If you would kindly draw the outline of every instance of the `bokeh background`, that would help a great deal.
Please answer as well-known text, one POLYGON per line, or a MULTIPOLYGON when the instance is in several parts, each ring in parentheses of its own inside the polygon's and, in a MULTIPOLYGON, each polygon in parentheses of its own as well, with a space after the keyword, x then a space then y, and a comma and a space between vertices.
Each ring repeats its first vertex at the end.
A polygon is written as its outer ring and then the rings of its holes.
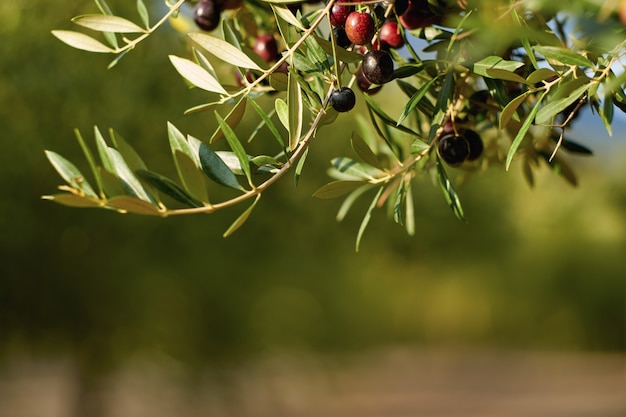
MULTIPOLYGON (((617 118, 612 139, 589 113, 576 122, 572 136, 596 151, 593 157, 569 157, 581 181, 576 189, 544 167, 533 190, 524 183, 518 166, 507 173, 495 168, 476 176, 459 189, 468 220, 467 225, 455 220, 436 186, 425 178, 416 185, 416 236, 410 237, 378 210, 357 254, 353 244, 366 205, 357 205, 342 224, 334 220, 340 201, 312 199, 312 192, 327 181, 325 170, 331 157, 351 153, 348 138, 355 121, 347 114, 336 129, 324 130, 312 148, 299 186, 286 177, 268 191, 246 225, 227 240, 220 236, 240 211, 228 210, 213 215, 159 219, 87 209, 71 209, 39 199, 62 182, 44 156, 48 148, 87 168, 72 130, 78 127, 89 140, 94 125, 118 130, 157 172, 173 173, 167 141, 166 120, 197 137, 208 138, 215 122, 203 113, 185 116, 182 111, 202 101, 202 93, 188 90, 168 61, 167 54, 186 55, 186 42, 166 25, 112 70, 105 69, 111 57, 72 50, 52 37, 50 29, 71 29, 69 17, 96 11, 92 2, 15 1, 0 3, 0 136, 3 142, 0 157, 0 384, 0 416, 32 416, 22 406, 34 400, 23 373, 50 376, 53 386, 71 387, 57 394, 53 415, 108 415, 101 382, 142 362, 150 371, 137 373, 136 387, 175 368, 177 377, 167 381, 185 381, 185 393, 206 383, 207 373, 228 386, 229 368, 252 374, 255 364, 270 357, 345 361, 365 354, 397 348, 433 352, 547 352, 623 358, 625 343, 624 281, 626 269, 626 121, 617 118), (11 402, 8 391, 22 400, 11 402)), ((134 3, 114 2, 115 11, 135 19, 134 3)), ((224 392, 231 407, 244 401, 235 389, 224 392)), ((376 96, 395 114, 392 94, 376 96)), ((316 368, 301 360, 290 369, 311 371, 316 368)))

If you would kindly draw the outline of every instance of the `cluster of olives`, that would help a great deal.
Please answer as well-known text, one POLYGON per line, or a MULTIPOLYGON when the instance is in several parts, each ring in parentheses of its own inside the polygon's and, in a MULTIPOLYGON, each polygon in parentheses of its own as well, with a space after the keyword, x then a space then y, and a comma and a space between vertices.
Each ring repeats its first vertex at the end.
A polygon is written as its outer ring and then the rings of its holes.
MULTIPOLYGON (((338 46, 346 48, 352 45, 358 46, 357 50, 365 52, 357 73, 357 84, 360 90, 367 94, 375 94, 383 85, 391 80, 394 68, 393 58, 388 50, 400 48, 404 45, 404 39, 396 21, 392 19, 385 21, 377 28, 375 19, 370 12, 356 10, 355 5, 343 4, 334 4, 330 12, 330 23, 333 29, 333 35, 338 46), (367 45, 371 45, 371 50, 366 49, 367 45), (377 32, 377 39, 372 43, 377 32)), ((354 92, 348 87, 334 90, 331 96, 331 105, 337 112, 345 112, 351 110, 356 102, 354 92)))
POLYGON ((440 157, 449 165, 453 167, 458 167, 466 161, 473 161, 480 157, 484 148, 482 140, 479 134, 473 130, 469 129, 463 129, 456 132, 452 123, 449 122, 444 125, 443 131, 438 139, 438 152, 440 157))

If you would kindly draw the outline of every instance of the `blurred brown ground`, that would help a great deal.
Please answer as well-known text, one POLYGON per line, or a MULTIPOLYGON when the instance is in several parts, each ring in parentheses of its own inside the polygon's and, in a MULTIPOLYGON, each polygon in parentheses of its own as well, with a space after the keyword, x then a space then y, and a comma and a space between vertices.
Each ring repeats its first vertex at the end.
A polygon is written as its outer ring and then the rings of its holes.
MULTIPOLYGON (((498 351, 433 351, 396 349, 356 355, 325 357, 279 356, 242 364, 236 369, 207 370, 194 377, 185 374, 175 363, 161 364, 138 362, 103 380, 90 395, 92 414, 115 417, 233 416, 244 417, 284 416, 363 417, 485 417, 528 416, 539 417, 626 416, 625 356, 614 354, 506 352, 498 351)), ((63 417, 76 415, 76 404, 85 393, 68 363, 21 361, 5 367, 0 371, 0 417, 63 417)))

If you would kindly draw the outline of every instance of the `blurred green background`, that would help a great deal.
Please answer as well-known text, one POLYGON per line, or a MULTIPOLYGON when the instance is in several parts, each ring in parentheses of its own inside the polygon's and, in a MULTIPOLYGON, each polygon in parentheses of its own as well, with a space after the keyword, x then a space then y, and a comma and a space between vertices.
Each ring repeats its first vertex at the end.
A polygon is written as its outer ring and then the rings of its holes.
MULTIPOLYGON (((84 159, 72 131, 76 126, 91 140, 93 126, 116 129, 141 153, 151 169, 170 175, 173 170, 167 142, 166 121, 171 121, 184 132, 206 139, 215 127, 207 114, 183 115, 185 109, 203 101, 201 92, 189 91, 168 61, 167 54, 186 55, 186 43, 168 26, 159 31, 112 70, 105 69, 112 57, 75 51, 53 38, 50 29, 71 29, 70 17, 97 10, 91 1, 57 2, 35 0, 0 3, 0 125, 2 129, 0 224, 0 352, 5 362, 23 354, 39 357, 70 357, 90 372, 106 371, 134 357, 171 358, 190 368, 278 351, 346 352, 399 344, 435 347, 471 346, 529 350, 625 351, 624 292, 626 237, 626 134, 624 119, 617 120, 611 140, 596 120, 577 121, 575 135, 597 152, 593 158, 570 158, 580 177, 580 187, 573 188, 544 168, 533 190, 524 183, 518 166, 508 173, 495 168, 476 176, 459 190, 469 222, 465 225, 454 218, 437 188, 424 178, 416 185, 417 236, 411 237, 377 211, 358 254, 353 244, 365 205, 355 207, 346 221, 337 224, 334 219, 340 201, 314 200, 311 193, 328 180, 324 171, 331 157, 351 153, 348 138, 354 119, 342 114, 341 129, 325 130, 313 146, 299 187, 286 177, 267 193, 247 224, 228 240, 220 236, 242 208, 211 215, 161 219, 63 207, 40 199, 63 182, 44 157, 44 149, 54 150, 85 168, 84 159)), ((134 2, 111 2, 118 13, 135 19, 134 2)), ((391 104, 393 97, 382 93, 378 98, 391 104)))

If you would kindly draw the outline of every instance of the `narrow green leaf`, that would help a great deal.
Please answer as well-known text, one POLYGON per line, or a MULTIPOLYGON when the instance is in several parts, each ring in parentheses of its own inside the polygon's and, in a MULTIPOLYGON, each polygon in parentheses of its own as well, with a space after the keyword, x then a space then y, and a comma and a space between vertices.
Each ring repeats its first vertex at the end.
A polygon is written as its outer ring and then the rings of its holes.
POLYGON ((203 143, 199 146, 199 156, 202 168, 202 169, 209 178, 221 185, 241 191, 246 191, 239 183, 235 175, 215 152, 210 147, 203 143))
POLYGON ((118 133, 112 129, 109 129, 109 133, 112 142, 115 147, 120 153, 124 159, 127 163, 131 170, 135 171, 141 169, 147 169, 146 165, 142 159, 132 146, 118 133))
POLYGON ((363 181, 352 181, 340 180, 331 182, 321 187, 313 193, 313 197, 324 199, 332 199, 346 194, 351 192, 367 183, 363 181))
POLYGON ((156 204, 155 199, 147 191, 129 167, 119 152, 113 148, 107 148, 116 173, 118 177, 122 180, 125 185, 133 195, 149 203, 156 204))
POLYGON ((71 20, 76 24, 97 31, 103 32, 122 33, 141 33, 146 31, 146 30, 132 22, 124 18, 117 16, 97 14, 89 14, 75 17, 71 20))
POLYGON ((142 179, 146 181, 160 191, 176 200, 177 201, 189 207, 202 207, 203 204, 188 193, 180 186, 170 179, 157 173, 142 169, 136 171, 137 175, 142 179))
POLYGON ((98 194, 102 197, 104 197, 104 191, 98 168, 92 153, 83 138, 82 135, 78 129, 75 129, 74 132, 78 142, 87 160, 93 175, 95 179, 98 190, 98 194))
POLYGON ((415 94, 410 98, 405 107, 401 115, 395 125, 400 125, 405 118, 412 112, 422 99, 428 92, 431 87, 437 79, 437 76, 429 81, 417 90, 415 94))
POLYGON ((387 125, 394 128, 404 132, 415 136, 419 136, 416 132, 409 128, 401 124, 399 124, 380 108, 378 104, 368 95, 362 95, 365 99, 367 106, 387 125))
POLYGON ((509 81, 517 82, 523 84, 527 83, 526 79, 522 77, 516 73, 501 69, 495 68, 493 69, 488 69, 485 71, 487 76, 491 78, 509 81))
POLYGON ((527 76, 526 81, 529 84, 534 84, 538 82, 546 80, 552 77, 558 76, 558 73, 548 68, 539 68, 527 76))
POLYGON ((193 196, 198 200, 205 202, 209 202, 205 177, 197 163, 187 154, 179 150, 175 150, 174 154, 174 158, 180 180, 184 188, 193 196))
POLYGON ((535 51, 543 56, 550 61, 555 61, 562 64, 568 65, 581 66, 589 68, 593 68, 594 64, 581 54, 566 48, 550 46, 540 46, 538 45, 533 47, 535 51))
POLYGON ((520 120, 516 112, 520 105, 525 101, 529 94, 528 93, 524 93, 510 101, 502 110, 500 117, 499 123, 499 127, 501 130, 505 128, 513 117, 516 116, 515 119, 520 120))
POLYGON ((275 101, 275 107, 276 113, 281 123, 285 129, 289 130, 289 112, 287 104, 283 99, 277 98, 275 101))
POLYGON ((356 240, 355 251, 358 252, 360 247, 360 243, 362 239, 364 232, 368 225, 371 218, 372 211, 376 206, 384 188, 385 187, 380 187, 378 191, 367 210, 367 211, 360 225, 356 240))
POLYGON ((149 17, 149 13, 147 8, 143 0, 137 0, 137 10, 142 22, 146 28, 150 28, 149 17))
POLYGON ((223 61, 238 67, 252 69, 262 71, 262 70, 254 61, 238 48, 223 40, 203 33, 189 33, 189 37, 214 56, 223 61))
POLYGON ((293 151, 299 143, 302 132, 303 116, 303 111, 302 90, 292 70, 289 74, 287 97, 288 120, 289 142, 289 150, 293 151))
POLYGON ((306 29, 302 24, 287 7, 282 7, 284 6, 274 4, 270 4, 271 7, 277 19, 281 19, 288 23, 289 25, 297 28, 302 31, 305 31, 306 29))
POLYGON ((296 186, 299 184, 299 180, 307 158, 309 150, 308 146, 304 151, 300 157, 296 166, 295 172, 294 175, 294 182, 296 186))
POLYGON ((62 194, 47 195, 42 197, 42 199, 47 200, 53 201, 60 204, 70 207, 85 208, 96 207, 100 207, 100 201, 96 199, 70 193, 60 193, 62 194))
POLYGON ((94 125, 94 135, 99 156, 102 163, 104 169, 112 173, 115 173, 115 168, 112 159, 108 150, 109 148, 98 127, 94 125))
POLYGON ((109 15, 113 15, 114 14, 112 10, 108 4, 105 0, 94 0, 97 6, 103 14, 109 15))
POLYGON ((541 104, 547 92, 543 92, 538 98, 537 101, 532 109, 525 119, 508 152, 506 162, 506 170, 508 170, 512 161, 513 157, 517 151, 520 145, 533 122, 541 104))
POLYGON ((116 51, 97 40, 85 34, 79 32, 64 30, 53 30, 51 33, 60 40, 71 47, 81 50, 99 53, 112 53, 116 51))
POLYGON ((351 208, 358 198, 367 191, 375 186, 371 184, 367 183, 360 187, 350 193, 344 200, 341 205, 336 217, 336 221, 342 221, 348 213, 351 208))
POLYGON ((432 147, 426 142, 421 138, 417 138, 411 143, 410 152, 413 154, 423 154, 427 152, 432 147))
MULTIPOLYGON (((239 125, 245 113, 246 106, 247 102, 247 98, 244 94, 239 100, 231 109, 223 119, 229 127, 234 128, 239 125)), ((210 138, 209 143, 212 143, 223 135, 223 130, 218 126, 214 133, 210 138)), ((218 114, 216 110, 214 112, 218 114)))
POLYGON ((249 159, 247 154, 240 141, 232 129, 221 117, 216 111, 215 115, 219 125, 222 130, 227 141, 230 147, 239 160, 242 169, 247 179, 252 186, 252 177, 250 167, 249 159))
POLYGON ((356 153, 364 162, 377 168, 382 170, 383 168, 381 164, 379 159, 369 146, 357 132, 352 133, 351 143, 353 148, 356 153))
POLYGON ((600 117, 604 124, 606 130, 609 136, 612 136, 612 124, 614 112, 613 101, 609 95, 605 95, 603 102, 602 107, 598 107, 600 117))
POLYGON ((339 179, 346 180, 374 180, 382 177, 386 175, 385 172, 365 163, 361 163, 346 157, 336 157, 331 162, 332 168, 336 171, 333 171, 339 179))
POLYGON ((226 238, 230 236, 244 224, 247 220, 255 207, 261 196, 262 195, 258 193, 253 203, 234 221, 228 229, 224 232, 223 237, 226 238))
POLYGON ((452 209, 456 217, 460 220, 464 221, 464 215, 460 200, 447 176, 447 175, 439 158, 437 158, 437 164, 438 181, 444 195, 445 200, 452 209))
POLYGON ((307 50, 307 55, 312 62, 317 66, 319 70, 327 71, 330 70, 330 63, 328 59, 328 56, 324 50, 317 41, 315 37, 310 36, 306 38, 305 43, 307 50))
POLYGON ((579 87, 566 97, 556 100, 550 101, 537 112, 535 122, 538 124, 546 124, 551 122, 552 118, 572 104, 580 99, 590 87, 592 83, 588 83, 579 87))
POLYGON ((64 180, 75 189, 80 191, 86 195, 92 197, 97 198, 97 195, 89 183, 77 167, 71 162, 55 152, 46 150, 45 153, 50 163, 64 180))
POLYGON ((106 197, 110 198, 116 196, 124 196, 128 194, 128 192, 123 183, 118 177, 117 175, 106 170, 102 167, 98 167, 99 171, 99 176, 101 179, 104 192, 106 197))
POLYGON ((406 180, 406 185, 405 210, 405 228, 409 236, 415 236, 415 214, 413 196, 412 192, 412 188, 410 180, 406 180))
POLYGON ((206 91, 227 95, 228 93, 214 77, 209 72, 199 65, 190 60, 171 55, 169 57, 172 64, 180 75, 183 77, 193 85, 206 91))
MULTIPOLYGON (((363 55, 353 51, 350 51, 340 47, 339 46, 336 50, 337 59, 342 62, 349 63, 356 63, 362 61, 363 55)), ((330 41, 323 38, 314 34, 313 35, 317 43, 328 56, 333 56, 333 45, 330 41)))
POLYGON ((130 213, 146 215, 159 215, 161 214, 155 206, 141 199, 128 196, 118 196, 120 197, 115 197, 107 201, 106 206, 117 210, 123 213, 130 213))
POLYGON ((249 100, 255 110, 259 115, 272 134, 279 144, 283 150, 285 147, 284 142, 276 126, 272 121, 269 115, 262 109, 260 105, 257 104, 255 100, 249 100))

